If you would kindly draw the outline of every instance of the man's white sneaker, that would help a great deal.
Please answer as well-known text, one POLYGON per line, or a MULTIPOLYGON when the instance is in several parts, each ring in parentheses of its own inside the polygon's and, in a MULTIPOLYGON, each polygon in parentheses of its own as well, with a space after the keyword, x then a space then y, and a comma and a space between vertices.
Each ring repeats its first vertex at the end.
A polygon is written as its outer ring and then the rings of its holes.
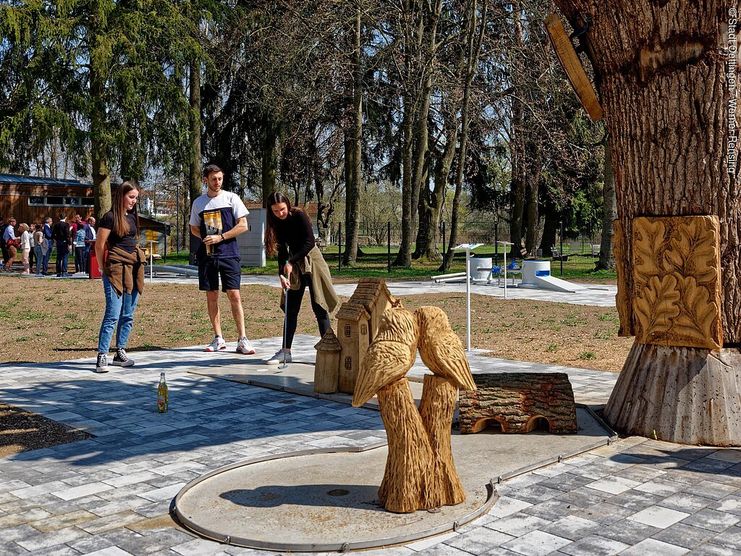
POLYGON ((210 352, 214 352, 224 350, 226 349, 226 343, 224 339, 220 336, 215 336, 213 340, 203 351, 210 352))
POLYGON ((285 353, 283 349, 279 349, 271 358, 264 360, 264 363, 270 365, 276 365, 284 363, 292 363, 292 356, 290 352, 286 352, 285 353))
POLYGON ((256 353, 254 348, 252 346, 247 337, 241 337, 238 342, 236 352, 247 355, 252 355, 256 353))
POLYGON ((109 371, 108 367, 108 363, 107 354, 103 353, 98 353, 97 358, 95 372, 98 373, 106 373, 109 371))

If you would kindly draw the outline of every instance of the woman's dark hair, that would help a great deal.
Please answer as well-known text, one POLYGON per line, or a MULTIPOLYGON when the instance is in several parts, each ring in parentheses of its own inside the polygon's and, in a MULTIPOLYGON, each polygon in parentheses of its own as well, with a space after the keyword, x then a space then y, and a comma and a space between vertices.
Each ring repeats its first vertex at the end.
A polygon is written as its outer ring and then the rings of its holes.
MULTIPOLYGON (((125 197, 130 191, 135 190, 140 191, 140 187, 134 181, 125 181, 117 188, 113 189, 112 203, 113 231, 120 237, 124 237, 129 231, 129 225, 126 217, 127 211, 124 206, 125 201, 125 197)), ((136 220, 137 234, 139 229, 139 224, 137 204, 135 204, 132 212, 136 220)))
POLYGON ((280 192, 274 191, 268 196, 266 204, 267 206, 267 222, 264 243, 267 255, 274 255, 277 251, 277 244, 276 227, 280 221, 272 212, 272 206, 276 204, 285 203, 287 207, 290 216, 301 210, 299 208, 291 206, 290 200, 287 196, 280 192))

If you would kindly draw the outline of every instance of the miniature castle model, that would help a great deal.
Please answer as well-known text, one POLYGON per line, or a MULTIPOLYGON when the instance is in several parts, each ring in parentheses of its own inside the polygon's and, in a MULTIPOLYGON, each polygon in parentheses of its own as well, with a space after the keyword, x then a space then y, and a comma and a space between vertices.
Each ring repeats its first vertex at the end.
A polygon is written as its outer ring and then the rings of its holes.
POLYGON ((378 333, 381 317, 386 309, 398 302, 390 293, 383 279, 363 278, 359 283, 351 298, 341 306, 337 314, 337 331, 329 336, 330 330, 315 347, 317 352, 314 381, 314 391, 321 393, 333 393, 338 391, 353 394, 360 367, 368 347, 378 333))

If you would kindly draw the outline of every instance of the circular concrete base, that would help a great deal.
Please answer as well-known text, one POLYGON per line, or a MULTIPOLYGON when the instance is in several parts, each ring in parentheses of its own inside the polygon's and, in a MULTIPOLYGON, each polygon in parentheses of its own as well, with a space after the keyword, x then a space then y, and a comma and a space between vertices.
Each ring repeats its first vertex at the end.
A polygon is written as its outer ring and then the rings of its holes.
POLYGON ((377 504, 377 488, 384 469, 388 449, 384 446, 360 452, 338 449, 297 453, 239 463, 215 471, 197 479, 185 486, 175 499, 174 513, 185 526, 203 536, 221 542, 244 547, 286 551, 334 551, 387 546, 407 542, 454 529, 486 512, 497 499, 492 484, 473 484, 481 479, 460 474, 466 493, 466 501, 460 505, 444 507, 435 512, 421 511, 409 514, 391 514, 377 504))

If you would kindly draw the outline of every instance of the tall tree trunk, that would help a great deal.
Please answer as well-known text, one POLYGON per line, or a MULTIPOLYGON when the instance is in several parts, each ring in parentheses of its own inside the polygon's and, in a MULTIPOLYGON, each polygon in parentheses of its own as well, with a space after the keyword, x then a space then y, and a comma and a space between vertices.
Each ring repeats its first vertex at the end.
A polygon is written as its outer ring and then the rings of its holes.
POLYGON ((547 204, 543 214, 544 218, 543 233, 539 247, 543 258, 550 258, 552 253, 552 249, 555 245, 559 221, 557 213, 553 212, 553 207, 547 204))
POLYGON ((606 270, 614 267, 614 261, 612 253, 613 221, 617 218, 617 213, 615 209, 615 183, 612 162, 610 142, 608 137, 605 143, 604 150, 604 175, 603 198, 603 212, 600 254, 599 259, 595 266, 595 270, 606 270))
POLYGON ((277 160, 278 127, 272 116, 267 116, 263 120, 262 162, 261 166, 262 170, 261 174, 262 196, 263 208, 269 208, 266 203, 269 195, 276 189, 277 160))
POLYGON ((431 236, 425 257, 429 260, 439 260, 441 256, 437 248, 436 238, 438 231, 443 203, 445 196, 446 188, 456 150, 457 137, 458 131, 456 114, 454 113, 446 115, 443 134, 447 140, 442 154, 437 160, 434 166, 434 185, 429 204, 429 232, 431 236))
POLYGON ((92 63, 90 70, 90 94, 93 105, 90 130, 91 146, 92 175, 94 190, 94 210, 98 221, 111 207, 111 193, 110 178, 107 160, 107 149, 103 137, 105 133, 105 105, 104 98, 105 82, 101 70, 96 63, 92 63))
POLYGON ((402 124, 402 203, 401 236, 399 251, 393 265, 407 268, 411 267, 411 254, 412 214, 414 208, 412 204, 412 159, 413 147, 412 143, 413 111, 413 103, 409 95, 405 95, 404 102, 404 114, 402 124))
POLYGON ((539 145, 535 142, 529 142, 527 171, 527 187, 526 218, 526 248, 528 256, 533 256, 535 255, 539 229, 539 208, 538 204, 541 166, 541 154, 539 145))
MULTIPOLYGON (((514 90, 512 98, 512 120, 510 124, 511 187, 510 240, 513 244, 511 248, 511 254, 513 258, 520 255, 520 246, 523 235, 523 226, 525 202, 525 190, 526 186, 524 169, 525 165, 524 116, 524 107, 520 96, 522 92, 517 81, 518 75, 516 71, 513 76, 514 80, 513 86, 514 90)), ((522 51, 524 45, 520 3, 512 2, 513 25, 515 40, 518 50, 522 51)))
MULTIPOLYGON (((635 342, 604 412, 609 422, 624 432, 678 442, 720 445, 741 445, 741 353, 739 349, 741 342, 741 206, 738 202, 739 173, 734 160, 727 157, 730 137, 729 102, 738 102, 738 87, 731 93, 725 78, 729 2, 720 0, 654 2, 649 0, 617 0, 607 3, 595 0, 556 0, 572 25, 578 25, 579 14, 590 14, 592 21, 586 37, 587 49, 597 76, 612 149, 623 258, 617 262, 624 277, 619 286, 630 303, 635 293, 633 272, 640 273, 641 267, 633 265, 633 223, 637 216, 672 216, 711 215, 718 218, 720 233, 720 269, 715 278, 720 281, 720 306, 705 304, 700 308, 719 310, 724 347, 718 351, 677 345, 657 345, 635 342)), ((686 292, 674 290, 685 304, 691 301, 686 292)))
MULTIPOLYGON (((346 182, 346 242, 343 264, 350 265, 356 261, 358 248, 358 225, 362 170, 362 127, 363 123, 362 102, 362 80, 363 76, 361 60, 362 52, 362 23, 360 6, 358 6, 355 20, 354 39, 354 71, 352 120, 352 135, 350 145, 352 153, 350 169, 351 179, 346 182)), ((351 153, 346 151, 346 156, 351 153)))
MULTIPOLYGON (((189 122, 190 144, 189 163, 187 179, 190 207, 201 193, 203 181, 202 168, 201 133, 202 129, 201 114, 201 66, 200 61, 192 60, 189 67, 189 122)), ((184 225, 184 237, 188 237, 188 242, 191 265, 196 263, 196 253, 200 245, 200 239, 194 237, 189 231, 189 227, 184 225)))
POLYGON ((439 271, 448 271, 453 257, 453 248, 457 242, 458 225, 460 198, 463 184, 467 153, 468 135, 470 120, 470 108, 471 90, 473 79, 476 73, 482 38, 485 26, 487 7, 486 2, 482 7, 480 21, 482 22, 479 28, 477 15, 478 9, 478 2, 474 0, 468 5, 467 20, 468 24, 467 37, 466 77, 461 112, 461 123, 459 157, 455 182, 455 190, 451 210, 451 221, 448 248, 439 271))

